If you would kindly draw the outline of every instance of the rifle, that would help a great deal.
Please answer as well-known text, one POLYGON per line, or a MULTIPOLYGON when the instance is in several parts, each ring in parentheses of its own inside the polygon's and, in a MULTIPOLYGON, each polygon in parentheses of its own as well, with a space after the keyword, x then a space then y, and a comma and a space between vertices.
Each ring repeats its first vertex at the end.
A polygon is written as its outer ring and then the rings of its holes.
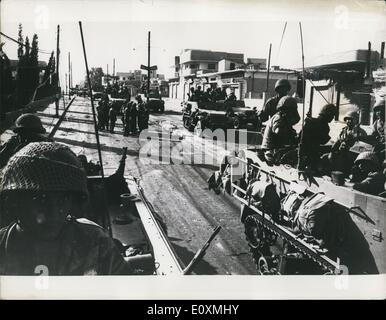
POLYGON ((217 226, 214 230, 212 234, 209 238, 205 243, 201 249, 197 252, 191 261, 188 265, 183 271, 183 275, 187 275, 191 273, 193 269, 197 264, 200 260, 201 261, 205 254, 211 242, 219 232, 221 230, 221 226, 217 226))

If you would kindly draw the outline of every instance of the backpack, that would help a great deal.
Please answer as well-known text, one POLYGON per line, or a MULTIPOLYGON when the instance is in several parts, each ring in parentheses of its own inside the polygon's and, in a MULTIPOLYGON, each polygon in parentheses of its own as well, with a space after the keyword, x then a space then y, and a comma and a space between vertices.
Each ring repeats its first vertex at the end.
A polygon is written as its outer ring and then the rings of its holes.
POLYGON ((322 193, 316 193, 308 197, 303 200, 298 208, 294 221, 296 225, 303 234, 307 236, 311 236, 319 240, 327 240, 328 235, 330 226, 334 224, 335 220, 332 215, 333 211, 332 208, 333 200, 322 193))

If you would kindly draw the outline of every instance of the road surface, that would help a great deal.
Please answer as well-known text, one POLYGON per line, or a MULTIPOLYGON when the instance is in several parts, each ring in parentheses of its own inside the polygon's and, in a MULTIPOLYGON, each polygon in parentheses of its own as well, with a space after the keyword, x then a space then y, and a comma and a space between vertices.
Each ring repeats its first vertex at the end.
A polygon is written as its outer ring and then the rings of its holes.
MULTIPOLYGON (((187 265, 199 249, 209 237, 216 226, 220 225, 222 229, 209 248, 203 260, 197 266, 194 273, 208 275, 257 274, 246 243, 243 227, 239 219, 240 210, 237 205, 208 189, 206 180, 217 166, 218 160, 224 153, 223 143, 217 146, 188 132, 182 125, 180 107, 172 101, 167 101, 165 114, 151 114, 149 131, 155 138, 150 140, 135 136, 123 137, 122 132, 122 121, 118 119, 115 134, 104 131, 99 132, 103 163, 106 177, 117 169, 123 147, 128 147, 125 174, 139 178, 148 199, 167 225, 168 235, 177 254, 183 263, 187 265), (163 151, 173 149, 171 159, 154 156, 154 152, 158 150, 160 141, 165 144, 161 145, 163 151), (173 134, 170 142, 168 134, 159 137, 157 133, 163 130, 172 130, 173 134)), ((55 141, 69 145, 76 154, 85 154, 90 161, 98 162, 98 155, 90 99, 77 97, 70 107, 65 119, 54 137, 55 141)), ((37 113, 49 132, 56 121, 54 103, 44 110, 37 113)), ((11 133, 8 129, 2 136, 2 140, 11 133)))

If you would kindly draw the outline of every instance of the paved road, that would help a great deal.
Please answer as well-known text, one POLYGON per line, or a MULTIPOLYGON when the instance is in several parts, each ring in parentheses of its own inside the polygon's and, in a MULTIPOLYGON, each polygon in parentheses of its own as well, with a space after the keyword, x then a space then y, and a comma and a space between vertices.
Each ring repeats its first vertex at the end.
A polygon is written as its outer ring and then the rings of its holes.
MULTIPOLYGON (((224 144, 215 145, 193 135, 183 128, 181 119, 180 106, 172 101, 167 101, 165 114, 151 114, 150 121, 151 140, 134 137, 123 137, 122 132, 122 125, 119 118, 117 122, 116 133, 100 132, 100 138, 105 176, 112 174, 116 169, 123 147, 128 146, 125 173, 139 178, 149 200, 159 214, 163 217, 168 229, 168 235, 178 255, 184 263, 188 264, 196 252, 208 238, 215 226, 221 225, 222 229, 208 250, 204 259, 195 270, 195 274, 257 274, 246 243, 243 228, 239 221, 239 208, 228 200, 208 190, 206 181, 224 153, 224 144), (156 153, 162 140, 162 150, 173 150, 171 160, 163 157, 161 163, 156 153), (157 133, 164 129, 173 130, 171 143, 165 134, 159 138, 157 133)), ((78 97, 71 106, 65 120, 54 136, 55 141, 69 145, 76 154, 85 154, 89 160, 98 161, 98 157, 90 104, 89 100, 78 97)), ((47 109, 39 113, 45 126, 50 130, 56 120, 54 116, 54 105, 50 105, 47 109)))

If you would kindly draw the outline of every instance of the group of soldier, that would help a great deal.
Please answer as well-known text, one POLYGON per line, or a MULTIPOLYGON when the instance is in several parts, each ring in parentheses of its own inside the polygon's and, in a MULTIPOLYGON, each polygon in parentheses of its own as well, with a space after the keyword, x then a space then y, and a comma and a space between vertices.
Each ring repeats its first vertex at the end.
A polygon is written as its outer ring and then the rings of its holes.
POLYGON ((188 101, 205 102, 230 101, 234 101, 237 100, 237 99, 233 90, 232 90, 230 94, 228 95, 225 87, 221 88, 220 87, 214 88, 207 88, 205 92, 201 90, 201 86, 197 86, 197 89, 191 88, 190 87, 190 91, 188 94, 188 101))
POLYGON ((135 98, 135 102, 131 100, 131 96, 128 94, 124 103, 120 106, 114 102, 110 102, 107 92, 101 99, 97 108, 98 120, 98 128, 101 130, 108 130, 113 134, 118 114, 119 116, 120 113, 124 130, 123 131, 124 136, 134 135, 143 130, 148 128, 149 116, 149 110, 139 94, 135 98))
POLYGON ((264 107, 258 114, 261 123, 265 122, 261 152, 262 158, 269 164, 288 164, 296 167, 303 173, 339 175, 343 178, 349 178, 352 183, 354 189, 371 194, 378 195, 385 192, 385 131, 384 127, 385 117, 385 100, 380 100, 374 105, 373 110, 375 118, 370 135, 359 125, 359 112, 352 111, 344 116, 345 126, 341 131, 336 142, 329 148, 324 146, 331 140, 329 125, 335 117, 338 111, 336 106, 332 104, 326 104, 320 111, 317 117, 306 116, 300 133, 295 132, 294 126, 300 121, 296 99, 288 95, 291 88, 290 84, 285 78, 276 82, 275 88, 277 95, 268 100, 264 107), (364 142, 372 146, 371 151, 357 153, 350 150, 358 140, 364 142))

